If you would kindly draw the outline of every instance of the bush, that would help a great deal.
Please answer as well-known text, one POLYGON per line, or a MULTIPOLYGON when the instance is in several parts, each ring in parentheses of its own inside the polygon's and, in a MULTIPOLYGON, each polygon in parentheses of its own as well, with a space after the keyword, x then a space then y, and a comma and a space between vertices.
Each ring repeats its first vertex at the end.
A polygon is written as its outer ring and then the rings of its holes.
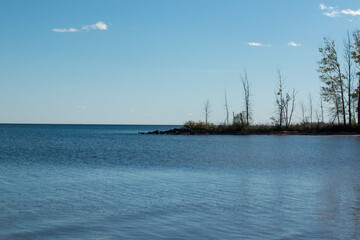
POLYGON ((205 124, 207 123, 201 122, 188 121, 184 123, 184 128, 194 133, 201 134, 276 134, 284 132, 291 134, 329 134, 343 132, 360 132, 360 128, 357 126, 346 126, 328 123, 327 124, 321 123, 302 123, 291 125, 286 127, 284 126, 280 127, 279 125, 246 125, 239 123, 234 123, 231 125, 219 124, 221 125, 215 125, 211 123, 205 124))
POLYGON ((184 128, 192 130, 206 130, 215 129, 215 125, 211 123, 206 124, 206 123, 199 121, 201 122, 188 121, 184 123, 184 128))

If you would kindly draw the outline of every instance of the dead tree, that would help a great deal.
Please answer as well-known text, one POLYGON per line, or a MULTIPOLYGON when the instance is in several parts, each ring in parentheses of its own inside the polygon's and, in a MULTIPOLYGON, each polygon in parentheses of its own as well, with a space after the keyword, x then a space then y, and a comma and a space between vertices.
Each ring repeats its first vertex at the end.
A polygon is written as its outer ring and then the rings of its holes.
POLYGON ((225 89, 224 95, 225 101, 224 105, 226 112, 226 117, 225 121, 226 125, 229 125, 229 109, 228 107, 227 94, 225 89))
POLYGON ((302 123, 305 123, 306 121, 306 108, 304 102, 302 102, 300 103, 302 115, 302 123))
POLYGON ((295 105, 296 96, 297 92, 293 89, 291 97, 288 93, 287 96, 286 113, 286 126, 290 126, 291 124, 293 113, 294 113, 296 104, 295 105), (289 106, 289 102, 291 101, 291 106, 289 106))
POLYGON ((208 98, 204 103, 203 110, 203 111, 205 118, 205 124, 208 125, 208 119, 211 112, 212 112, 210 102, 208 98))
POLYGON ((313 100, 312 95, 310 92, 308 95, 309 108, 309 112, 310 124, 312 124, 313 120, 313 100))
POLYGON ((244 109, 243 113, 244 111, 246 121, 246 125, 249 125, 251 120, 252 114, 251 110, 250 93, 250 85, 246 69, 244 69, 244 74, 243 76, 240 72, 241 83, 242 81, 243 93, 244 109))
POLYGON ((352 48, 352 43, 351 41, 349 32, 347 32, 347 38, 344 42, 344 52, 345 70, 345 77, 347 81, 346 85, 347 89, 347 94, 348 100, 347 98, 348 111, 348 115, 349 125, 353 124, 352 123, 352 108, 353 88, 353 83, 354 73, 353 69, 352 48))
POLYGON ((276 124, 280 125, 280 129, 283 125, 284 121, 284 116, 286 101, 285 97, 286 95, 284 92, 284 81, 285 81, 281 73, 281 72, 280 68, 277 68, 277 83, 275 93, 275 116, 273 117, 272 118, 276 124))

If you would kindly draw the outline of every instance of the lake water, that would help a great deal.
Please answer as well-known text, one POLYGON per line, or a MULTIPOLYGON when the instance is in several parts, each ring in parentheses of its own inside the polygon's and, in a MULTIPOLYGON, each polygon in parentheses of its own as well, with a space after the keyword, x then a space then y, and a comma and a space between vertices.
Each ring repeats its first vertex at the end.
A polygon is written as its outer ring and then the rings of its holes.
POLYGON ((138 135, 137 132, 173 128, 168 126, 35 125, 0 125, 0 239, 301 239, 360 239, 360 137, 323 136, 194 136, 138 135))

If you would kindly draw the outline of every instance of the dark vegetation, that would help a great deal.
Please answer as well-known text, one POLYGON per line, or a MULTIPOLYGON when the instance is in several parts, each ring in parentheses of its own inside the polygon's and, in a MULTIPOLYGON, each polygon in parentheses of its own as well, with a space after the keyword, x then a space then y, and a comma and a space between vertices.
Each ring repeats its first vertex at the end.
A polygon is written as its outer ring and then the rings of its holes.
POLYGON ((166 131, 157 131, 146 133, 139 133, 142 134, 158 134, 181 135, 333 135, 338 134, 349 135, 360 134, 360 126, 347 126, 328 123, 329 124, 310 124, 308 123, 294 124, 287 127, 281 127, 278 125, 239 125, 241 124, 223 125, 206 124, 203 122, 199 122, 187 121, 182 128, 177 128, 166 131))

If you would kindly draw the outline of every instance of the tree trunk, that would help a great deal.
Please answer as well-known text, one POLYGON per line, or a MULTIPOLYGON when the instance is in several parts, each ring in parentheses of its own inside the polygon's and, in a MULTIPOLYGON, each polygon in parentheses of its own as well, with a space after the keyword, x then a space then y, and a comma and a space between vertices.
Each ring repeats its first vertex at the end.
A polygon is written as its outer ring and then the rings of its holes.
POLYGON ((336 96, 335 104, 336 106, 336 115, 338 123, 339 126, 340 124, 339 109, 338 96, 336 96))
POLYGON ((349 63, 348 83, 348 104, 349 108, 348 111, 349 123, 350 127, 352 125, 352 121, 351 106, 351 101, 352 103, 351 98, 351 66, 349 63))
POLYGON ((360 74, 359 74, 358 89, 358 102, 357 111, 358 113, 357 112, 358 118, 358 126, 360 126, 360 74))
POLYGON ((346 116, 345 105, 344 94, 343 83, 341 74, 340 69, 339 67, 339 79, 340 83, 341 97, 342 110, 343 116, 344 125, 346 126, 346 116))
POLYGON ((342 83, 341 85, 341 100, 342 106, 343 118, 344 124, 346 127, 346 118, 345 103, 343 89, 342 83))

